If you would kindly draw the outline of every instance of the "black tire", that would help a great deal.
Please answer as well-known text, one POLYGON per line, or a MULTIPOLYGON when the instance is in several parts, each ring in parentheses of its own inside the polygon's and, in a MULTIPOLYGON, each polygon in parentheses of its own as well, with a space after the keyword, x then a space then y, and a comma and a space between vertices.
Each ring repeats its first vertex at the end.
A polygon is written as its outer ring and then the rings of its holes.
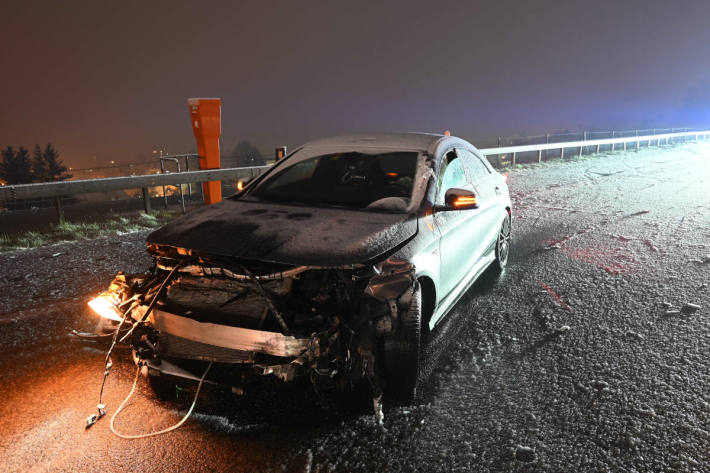
POLYGON ((499 230, 495 248, 495 260, 492 264, 493 270, 498 273, 502 272, 505 268, 508 261, 510 249, 511 227, 511 218, 507 212, 499 230))
POLYGON ((405 311, 400 312, 396 331, 384 339, 383 349, 384 364, 385 398, 398 404, 410 404, 415 398, 419 372, 421 333, 421 309, 422 305, 420 284, 416 282, 413 291, 410 307, 405 311))

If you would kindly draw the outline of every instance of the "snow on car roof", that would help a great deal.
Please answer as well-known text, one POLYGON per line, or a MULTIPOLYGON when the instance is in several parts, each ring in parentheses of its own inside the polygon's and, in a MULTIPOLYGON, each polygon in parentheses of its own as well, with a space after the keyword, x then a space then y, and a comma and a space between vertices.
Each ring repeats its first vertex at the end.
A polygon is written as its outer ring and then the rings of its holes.
POLYGON ((336 136, 312 141, 303 145, 303 147, 340 147, 344 146, 348 147, 352 146, 360 148, 389 148, 419 150, 423 151, 428 149, 432 143, 444 137, 445 136, 440 134, 418 133, 374 133, 370 134, 356 134, 336 136))

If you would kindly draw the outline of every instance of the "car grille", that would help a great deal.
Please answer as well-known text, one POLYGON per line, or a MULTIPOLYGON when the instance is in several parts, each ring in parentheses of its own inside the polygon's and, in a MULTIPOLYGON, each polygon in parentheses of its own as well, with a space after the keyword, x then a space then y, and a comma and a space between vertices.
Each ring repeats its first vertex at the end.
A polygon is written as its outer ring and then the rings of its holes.
POLYGON ((254 352, 235 350, 197 342, 173 335, 161 333, 159 337, 159 351, 161 356, 227 363, 250 363, 254 362, 254 352))

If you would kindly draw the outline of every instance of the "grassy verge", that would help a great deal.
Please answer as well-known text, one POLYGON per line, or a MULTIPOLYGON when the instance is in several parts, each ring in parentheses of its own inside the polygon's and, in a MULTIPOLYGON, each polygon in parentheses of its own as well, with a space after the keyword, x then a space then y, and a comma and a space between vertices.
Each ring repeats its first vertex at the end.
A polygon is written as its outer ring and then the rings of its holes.
POLYGON ((108 219, 97 222, 66 222, 52 226, 48 231, 29 231, 14 235, 0 234, 0 253, 14 250, 38 247, 60 242, 89 239, 109 235, 117 235, 155 228, 162 225, 177 215, 177 211, 160 211, 150 214, 141 213, 134 216, 112 216, 108 219))

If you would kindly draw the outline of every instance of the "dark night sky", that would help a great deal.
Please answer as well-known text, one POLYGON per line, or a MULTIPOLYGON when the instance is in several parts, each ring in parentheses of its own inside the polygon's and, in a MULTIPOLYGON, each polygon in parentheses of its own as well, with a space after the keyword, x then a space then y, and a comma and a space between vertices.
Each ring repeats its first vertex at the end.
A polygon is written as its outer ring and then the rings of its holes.
POLYGON ((222 97, 223 152, 230 152, 238 139, 248 139, 270 154, 273 147, 284 143, 292 147, 313 138, 340 133, 368 131, 445 131, 473 140, 494 136, 569 130, 706 125, 710 120, 710 4, 707 0, 591 1, 557 0, 553 1, 385 2, 157 2, 92 2, 15 2, 1 6, 0 51, 1 83, 0 146, 54 142, 67 163, 76 166, 135 161, 163 144, 171 152, 185 152, 195 148, 186 106, 187 97, 222 97))

